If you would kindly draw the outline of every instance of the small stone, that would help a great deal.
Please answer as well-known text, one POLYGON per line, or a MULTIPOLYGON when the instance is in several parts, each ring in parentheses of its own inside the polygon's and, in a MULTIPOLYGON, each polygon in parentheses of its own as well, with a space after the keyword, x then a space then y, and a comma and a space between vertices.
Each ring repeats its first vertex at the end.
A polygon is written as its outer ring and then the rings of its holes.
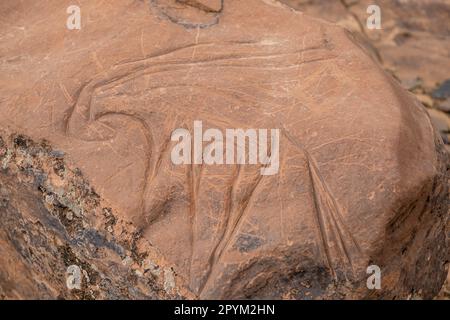
POLYGON ((448 79, 437 89, 432 93, 433 98, 438 99, 443 99, 450 98, 450 79, 448 79))
POLYGON ((450 98, 448 99, 447 99, 443 102, 438 103, 436 107, 439 110, 445 112, 450 113, 450 98))
POLYGON ((432 98, 428 95, 424 94, 416 94, 415 96, 417 97, 419 101, 427 107, 433 107, 434 102, 432 98))
POLYGON ((423 82, 421 78, 420 77, 416 77, 416 78, 402 80, 401 83, 404 88, 410 91, 417 89, 422 86, 423 82))
POLYGON ((440 132, 448 132, 450 129, 450 119, 448 115, 441 111, 434 109, 429 109, 427 110, 431 118, 431 120, 435 128, 440 132))

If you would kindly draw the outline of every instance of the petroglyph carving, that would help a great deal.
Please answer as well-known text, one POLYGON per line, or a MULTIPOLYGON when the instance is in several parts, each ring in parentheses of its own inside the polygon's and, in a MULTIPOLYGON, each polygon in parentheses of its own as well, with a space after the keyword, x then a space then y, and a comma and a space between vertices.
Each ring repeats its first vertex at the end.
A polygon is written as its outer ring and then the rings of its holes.
MULTIPOLYGON (((333 25, 315 20, 270 1, 249 0, 209 1, 203 0, 134 2, 127 7, 122 1, 113 0, 101 13, 109 17, 97 25, 85 25, 69 42, 63 32, 53 28, 58 21, 50 21, 41 32, 49 46, 42 50, 42 37, 23 38, 6 36, 8 49, 17 47, 30 55, 24 56, 11 52, 0 65, 18 81, 1 81, 0 124, 6 131, 23 132, 37 140, 45 137, 81 170, 97 193, 105 200, 122 221, 126 221, 169 262, 158 271, 162 275, 173 266, 174 283, 170 279, 170 294, 176 294, 183 281, 194 296, 206 298, 286 298, 365 297, 372 294, 399 297, 420 287, 427 296, 436 291, 441 277, 431 280, 426 277, 431 271, 444 275, 442 263, 447 248, 442 241, 444 237, 445 198, 448 194, 441 143, 436 137, 425 111, 374 63, 345 31, 333 25), (261 175, 262 164, 175 164, 171 161, 172 131, 182 127, 192 133, 194 121, 202 121, 203 127, 221 130, 259 128, 280 129, 279 171, 273 175, 261 175), (382 290, 368 291, 366 266, 377 264, 383 271, 382 290), (420 249, 408 252, 410 245, 420 249)), ((47 2, 29 9, 26 13, 52 17, 65 8, 47 2)), ((3 152, 0 144, 0 164, 5 167, 17 159, 3 152)), ((94 14, 99 12, 95 2, 89 2, 92 7, 81 10, 94 14)), ((16 35, 21 29, 13 25, 4 32, 16 35)), ((113 235, 117 228, 109 223, 107 231, 113 235)))

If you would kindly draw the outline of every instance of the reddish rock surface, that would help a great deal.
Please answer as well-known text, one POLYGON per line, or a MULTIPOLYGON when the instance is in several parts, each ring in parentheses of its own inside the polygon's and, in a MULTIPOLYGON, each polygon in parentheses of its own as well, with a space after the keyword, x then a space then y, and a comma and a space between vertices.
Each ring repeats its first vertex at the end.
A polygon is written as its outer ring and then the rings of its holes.
MULTIPOLYGON (((337 23, 351 31, 386 70, 397 78, 404 88, 410 90, 427 107, 433 123, 440 133, 449 152, 450 134, 450 92, 448 71, 450 63, 450 1, 446 0, 381 0, 377 1, 355 0, 329 1, 321 0, 281 0, 286 4, 296 9, 316 17, 337 23), (381 9, 381 30, 370 30, 365 26, 369 15, 366 8, 376 3, 381 9)), ((450 281, 447 281, 447 286, 442 292, 450 292, 450 281)))
POLYGON ((56 297, 81 298, 365 298, 434 297, 445 280, 448 251, 445 228, 448 215, 447 159, 442 144, 421 104, 389 77, 348 31, 302 14, 272 0, 225 1, 81 1, 82 30, 66 29, 67 4, 57 1, 21 4, 11 0, 0 3, 1 24, 0 126, 4 143, 0 153, 2 172, 1 242, 5 251, 0 262, 0 288, 4 298, 56 297), (171 132, 179 127, 191 130, 194 120, 201 120, 206 128, 280 128, 280 169, 277 175, 262 176, 258 165, 174 165, 170 160, 171 132), (64 286, 66 267, 77 264, 87 273, 81 290, 68 292, 64 286), (366 288, 366 268, 373 263, 382 268, 383 288, 374 292, 366 288), (44 241, 42 252, 34 253, 39 241, 44 241))

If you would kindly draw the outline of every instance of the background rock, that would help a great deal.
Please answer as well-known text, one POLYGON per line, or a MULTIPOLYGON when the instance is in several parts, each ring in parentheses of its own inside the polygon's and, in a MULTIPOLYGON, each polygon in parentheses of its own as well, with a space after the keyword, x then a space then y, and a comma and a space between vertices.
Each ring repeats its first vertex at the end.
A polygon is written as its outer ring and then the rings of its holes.
MULTIPOLYGON (((375 55, 386 70, 392 73, 400 81, 404 88, 416 94, 417 98, 428 108, 434 107, 443 112, 450 113, 450 107, 448 98, 450 70, 450 0, 381 0, 377 1, 355 0, 328 1, 314 0, 280 0, 287 5, 317 17, 337 23, 355 33, 369 46, 376 51, 375 55), (382 13, 382 30, 370 30, 366 28, 366 20, 369 15, 366 10, 370 4, 376 4, 380 6, 382 13)), ((448 133, 448 121, 442 113, 430 109, 430 114, 445 143, 449 144, 448 133)), ((450 289, 450 282, 447 281, 447 289, 442 290, 448 293, 450 289)))

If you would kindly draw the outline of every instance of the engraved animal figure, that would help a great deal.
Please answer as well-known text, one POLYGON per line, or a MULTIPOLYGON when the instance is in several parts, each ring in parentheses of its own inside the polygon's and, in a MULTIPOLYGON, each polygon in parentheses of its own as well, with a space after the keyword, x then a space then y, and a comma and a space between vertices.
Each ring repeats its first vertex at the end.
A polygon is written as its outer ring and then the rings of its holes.
MULTIPOLYGON (((175 49, 140 60, 124 62, 95 77, 81 88, 67 122, 66 134, 88 141, 106 141, 116 135, 125 122, 138 127, 145 138, 146 166, 138 211, 131 215, 148 237, 179 266, 180 272, 188 278, 192 289, 199 294, 210 289, 225 252, 233 251, 243 255, 260 255, 265 251, 273 253, 296 236, 284 233, 280 242, 267 239, 268 231, 258 230, 258 208, 261 204, 259 198, 266 193, 276 194, 271 188, 282 189, 283 177, 267 178, 259 176, 257 166, 218 166, 213 168, 195 165, 177 169, 170 163, 170 132, 176 128, 190 125, 194 119, 201 119, 213 127, 249 126, 263 114, 269 115, 261 123, 278 126, 277 116, 288 97, 278 96, 276 91, 283 82, 267 83, 263 80, 282 74, 281 79, 290 79, 290 73, 297 72, 300 66, 330 60, 335 57, 323 43, 296 51, 267 50, 267 44, 259 42, 232 42, 228 43, 198 43, 175 49), (231 69, 252 70, 252 78, 231 79, 226 71, 231 69), (308 59, 305 53, 315 53, 308 59)), ((323 255, 324 263, 335 277, 339 263, 352 265, 352 255, 359 253, 357 243, 346 228, 337 203, 321 175, 317 164, 303 146, 283 127, 284 143, 293 145, 283 155, 296 157, 303 166, 297 169, 309 172, 310 181, 299 181, 315 216, 304 218, 305 212, 289 212, 288 216, 296 215, 299 224, 317 233, 317 243, 312 245, 323 255), (336 243, 331 249, 329 243, 336 243)))

